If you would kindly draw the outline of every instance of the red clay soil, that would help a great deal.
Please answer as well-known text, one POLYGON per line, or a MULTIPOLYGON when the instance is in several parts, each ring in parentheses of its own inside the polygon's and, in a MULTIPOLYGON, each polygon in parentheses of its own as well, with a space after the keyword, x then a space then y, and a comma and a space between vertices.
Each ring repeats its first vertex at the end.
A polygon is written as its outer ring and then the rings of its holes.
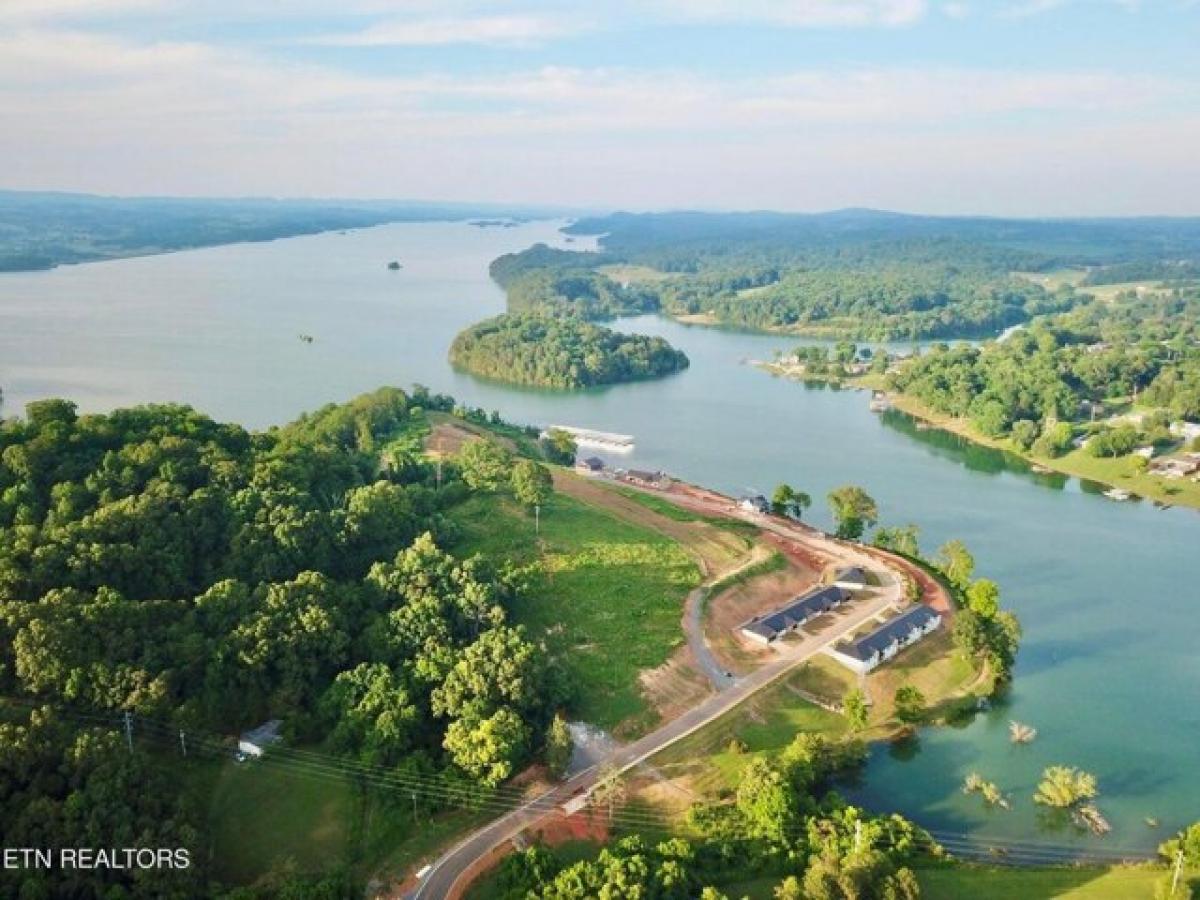
POLYGON ((555 847, 569 842, 586 841, 601 843, 607 842, 609 835, 608 824, 603 814, 591 809, 585 809, 571 815, 555 815, 544 820, 532 834, 537 841, 549 847, 555 847))
POLYGON ((935 578, 922 568, 902 557, 879 549, 865 545, 861 548, 868 554, 884 560, 894 567, 902 570, 916 581, 921 591, 921 600, 939 612, 948 625, 954 614, 954 604, 946 588, 935 578))
POLYGON ((819 573, 831 560, 813 552, 811 549, 777 534, 764 531, 761 535, 762 540, 776 548, 790 559, 805 569, 819 573))

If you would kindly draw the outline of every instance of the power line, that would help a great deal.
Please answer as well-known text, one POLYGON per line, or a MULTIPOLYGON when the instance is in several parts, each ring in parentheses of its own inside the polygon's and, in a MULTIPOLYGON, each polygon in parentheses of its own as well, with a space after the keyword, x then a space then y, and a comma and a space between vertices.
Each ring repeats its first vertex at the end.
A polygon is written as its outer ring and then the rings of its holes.
MULTIPOLYGON (((274 747, 257 764, 267 763, 293 776, 357 782, 411 796, 415 803, 418 796, 436 804, 492 811, 501 816, 520 809, 551 811, 562 803, 559 787, 531 796, 517 787, 503 786, 492 789, 457 783, 442 776, 403 771, 300 748, 274 747)), ((1083 860, 1118 862, 1154 857, 1143 849, 1112 847, 1087 847, 1036 840, 924 830, 929 837, 915 836, 906 840, 929 852, 939 846, 962 858, 986 859, 1000 864, 1006 859, 1030 863, 1067 862, 1083 860)), ((105 715, 54 707, 56 716, 89 724, 106 725, 115 730, 124 729, 127 745, 132 747, 133 725, 136 719, 140 736, 172 747, 177 739, 181 752, 204 750, 223 756, 230 751, 227 737, 199 730, 188 731, 162 721, 125 712, 105 715)), ((619 825, 629 829, 674 833, 661 816, 623 808, 606 817, 611 825, 619 825)), ((34 708, 46 705, 20 698, 8 698, 4 701, 34 708)), ((893 846, 886 842, 872 841, 870 846, 893 846)))

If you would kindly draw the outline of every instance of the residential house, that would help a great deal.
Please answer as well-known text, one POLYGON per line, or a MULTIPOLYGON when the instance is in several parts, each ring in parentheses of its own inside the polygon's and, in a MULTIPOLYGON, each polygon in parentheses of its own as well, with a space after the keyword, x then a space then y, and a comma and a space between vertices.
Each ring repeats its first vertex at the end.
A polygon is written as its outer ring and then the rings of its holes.
POLYGON ((747 494, 740 499, 738 506, 744 511, 761 514, 765 514, 771 512, 771 504, 765 497, 760 494, 747 494))
POLYGON ((812 620, 843 605, 850 600, 849 592, 835 585, 812 590, 795 598, 786 605, 766 615, 756 617, 742 624, 740 628, 743 635, 757 642, 769 645, 812 620))
POLYGON ((659 489, 664 489, 670 486, 670 478, 660 471, 651 472, 644 470, 630 469, 625 472, 624 479, 630 483, 641 486, 659 489))
POLYGON ((576 470, 583 474, 599 474, 603 473, 605 469, 605 465, 604 461, 597 457, 593 456, 585 459, 577 460, 575 464, 576 470))
POLYGON ((927 605, 917 605, 891 619, 865 636, 853 641, 842 642, 834 647, 826 648, 825 652, 840 663, 861 674, 871 671, 938 628, 942 621, 941 615, 927 605))
POLYGON ((867 572, 862 567, 846 567, 837 570, 834 575, 833 584, 847 591, 854 591, 864 589, 868 584, 867 572))

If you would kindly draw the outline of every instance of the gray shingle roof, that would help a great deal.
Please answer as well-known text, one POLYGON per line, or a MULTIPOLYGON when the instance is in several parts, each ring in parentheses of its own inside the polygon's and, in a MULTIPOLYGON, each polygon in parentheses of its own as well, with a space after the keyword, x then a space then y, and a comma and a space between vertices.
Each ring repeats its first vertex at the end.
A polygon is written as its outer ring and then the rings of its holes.
POLYGON ((918 605, 886 622, 874 631, 862 638, 847 645, 839 646, 837 651, 861 661, 867 661, 877 653, 881 653, 894 642, 907 635, 914 627, 923 629, 939 615, 928 606, 918 605))
POLYGON ((828 611, 846 600, 849 594, 838 586, 829 586, 809 592, 794 599, 789 604, 743 626, 743 628, 772 641, 785 631, 804 624, 809 620, 828 611))

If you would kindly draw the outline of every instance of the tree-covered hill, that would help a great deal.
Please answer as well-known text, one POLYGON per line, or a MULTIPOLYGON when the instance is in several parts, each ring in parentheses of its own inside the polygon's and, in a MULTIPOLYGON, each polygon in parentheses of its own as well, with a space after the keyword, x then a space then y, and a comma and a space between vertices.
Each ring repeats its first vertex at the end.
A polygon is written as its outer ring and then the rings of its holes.
MULTIPOLYGON (((387 388, 340 406, 328 406, 285 427, 255 434, 181 406, 151 406, 83 416, 66 400, 30 403, 25 418, 0 422, 0 842, 9 847, 190 847, 198 864, 188 871, 148 873, 112 868, 0 872, 0 896, 208 897, 217 893, 207 881, 203 815, 144 745, 129 747, 111 723, 127 710, 168 730, 229 735, 271 717, 285 720, 288 737, 398 778, 424 779, 486 792, 540 753, 554 712, 568 697, 554 660, 507 619, 523 577, 500 559, 452 556, 457 530, 445 513, 472 493, 491 494, 512 463, 500 446, 480 440, 471 453, 435 466, 420 450, 428 409, 451 409, 451 398, 387 388)), ((426 817, 444 801, 445 790, 403 800, 426 817)))
POLYGON ((509 313, 476 324, 460 333, 449 348, 452 365, 477 375, 525 385, 565 389, 580 388, 664 376, 688 367, 687 357, 660 338, 625 334, 585 321, 569 313, 556 315, 540 311, 529 313, 509 313))
POLYGON ((713 321, 744 327, 851 339, 896 340, 989 336, 1043 314, 1065 311, 1084 300, 1087 285, 1109 283, 1146 273, 1177 278, 1193 274, 1200 259, 1200 219, 1017 220, 914 216, 857 209, 815 215, 772 213, 623 213, 577 221, 567 231, 601 235, 601 252, 574 254, 541 246, 500 258, 492 266, 493 275, 508 292, 510 309, 545 307, 597 318, 632 312, 659 311, 673 315, 702 315, 713 321), (1065 265, 1089 269, 1082 288, 1064 284, 1051 287, 1013 273, 1051 271, 1065 265), (624 285, 605 274, 613 263, 649 267, 664 277, 624 285))

